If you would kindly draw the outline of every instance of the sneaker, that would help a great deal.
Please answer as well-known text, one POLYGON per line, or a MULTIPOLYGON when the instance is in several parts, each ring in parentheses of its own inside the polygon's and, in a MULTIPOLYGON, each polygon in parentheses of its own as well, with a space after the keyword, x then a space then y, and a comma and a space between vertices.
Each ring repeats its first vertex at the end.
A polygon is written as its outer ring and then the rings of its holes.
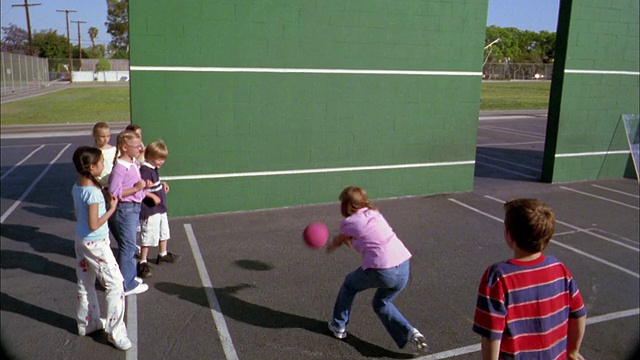
POLYGON ((130 340, 127 336, 125 336, 116 340, 109 336, 108 340, 118 349, 121 350, 127 350, 131 348, 132 344, 130 340))
POLYGON ((183 257, 180 255, 175 254, 171 252, 167 252, 167 254, 163 256, 158 255, 156 260, 156 264, 160 264, 160 262, 172 263, 176 263, 180 261, 183 257))
POLYGON ((329 321, 328 326, 329 329, 337 339, 342 339, 346 338, 347 334, 345 329, 340 329, 336 326, 333 325, 333 321, 329 321))
POLYGON ((134 277, 134 282, 135 280, 138 284, 142 284, 143 283, 143 279, 139 277, 135 276, 137 277, 134 277))
POLYGON ((146 278, 152 276, 151 268, 148 263, 149 262, 142 262, 137 264, 137 273, 138 277, 142 278, 146 278))
POLYGON ((99 319, 99 320, 92 322, 91 322, 85 327, 79 327, 78 330, 78 334, 82 336, 85 336, 104 329, 106 323, 106 319, 99 319))
POLYGON ((414 328, 410 334, 408 342, 411 344, 413 352, 416 354, 422 354, 427 353, 429 349, 424 336, 416 329, 414 328))
POLYGON ((143 284, 140 284, 134 288, 128 291, 125 291, 124 294, 125 296, 141 294, 148 290, 148 286, 149 285, 141 283, 143 284))

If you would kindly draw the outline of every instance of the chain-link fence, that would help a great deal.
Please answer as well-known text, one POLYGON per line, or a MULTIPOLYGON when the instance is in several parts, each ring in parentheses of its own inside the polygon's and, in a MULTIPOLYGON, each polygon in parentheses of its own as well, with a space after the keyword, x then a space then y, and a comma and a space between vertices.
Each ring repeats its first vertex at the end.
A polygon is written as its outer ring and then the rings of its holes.
POLYGON ((3 95, 35 89, 47 86, 49 85, 49 78, 48 61, 44 58, 1 52, 1 92, 3 95))
MULTIPOLYGON (((129 59, 107 59, 110 64, 110 70, 106 71, 96 72, 96 66, 101 59, 72 59, 73 69, 73 83, 80 83, 98 81, 105 81, 109 82, 120 81, 129 81, 129 59)), ((49 63, 50 79, 64 79, 68 80, 69 77, 67 64, 69 63, 69 59, 47 59, 49 63)))
POLYGON ((488 63, 483 66, 483 79, 488 80, 551 80, 553 68, 553 64, 534 64, 510 63, 504 62, 506 63, 488 63))

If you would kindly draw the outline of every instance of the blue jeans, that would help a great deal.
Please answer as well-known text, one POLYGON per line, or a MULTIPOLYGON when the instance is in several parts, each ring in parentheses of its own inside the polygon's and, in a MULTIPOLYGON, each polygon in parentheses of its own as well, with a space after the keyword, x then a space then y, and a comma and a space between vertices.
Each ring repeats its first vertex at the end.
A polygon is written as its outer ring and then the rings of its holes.
POLYGON ((134 258, 136 251, 136 243, 137 229, 139 225, 140 204, 132 202, 122 202, 117 204, 117 208, 110 220, 113 235, 118 245, 117 259, 124 281, 124 291, 130 291, 140 284, 133 279, 137 276, 136 263, 134 258))
POLYGON ((371 269, 363 270, 361 267, 347 275, 337 297, 333 313, 333 325, 341 329, 346 329, 349 319, 351 308, 355 297, 358 292, 373 288, 378 288, 372 300, 373 309, 399 348, 403 348, 406 344, 413 327, 395 307, 392 302, 408 283, 410 271, 409 259, 398 266, 387 269, 371 269))

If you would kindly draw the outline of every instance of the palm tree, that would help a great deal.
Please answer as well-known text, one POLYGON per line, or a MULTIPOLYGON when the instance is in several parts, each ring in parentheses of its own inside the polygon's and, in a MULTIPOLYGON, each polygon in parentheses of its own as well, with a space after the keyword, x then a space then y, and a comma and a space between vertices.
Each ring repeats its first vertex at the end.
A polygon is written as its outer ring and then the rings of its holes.
POLYGON ((94 57, 95 55, 95 40, 97 37, 98 33, 98 29, 95 27, 91 27, 88 29, 88 33, 90 37, 92 44, 92 51, 94 57))

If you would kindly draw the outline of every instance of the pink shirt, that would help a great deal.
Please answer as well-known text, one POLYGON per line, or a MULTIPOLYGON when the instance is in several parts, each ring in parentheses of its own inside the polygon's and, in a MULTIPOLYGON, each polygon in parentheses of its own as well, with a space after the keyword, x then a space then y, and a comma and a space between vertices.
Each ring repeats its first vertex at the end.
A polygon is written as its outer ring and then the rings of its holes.
POLYGON ((354 214, 342 220, 340 224, 340 233, 347 235, 352 237, 351 243, 352 247, 362 255, 362 268, 387 269, 401 264, 410 258, 411 254, 394 232, 380 212, 364 208, 359 210, 354 214))
POLYGON ((138 191, 131 195, 124 198, 122 196, 123 190, 134 187, 137 182, 141 180, 141 177, 138 164, 135 160, 131 163, 122 159, 118 159, 116 164, 113 169, 109 178, 109 192, 122 202, 133 202, 140 203, 145 198, 146 194, 145 190, 138 191))

